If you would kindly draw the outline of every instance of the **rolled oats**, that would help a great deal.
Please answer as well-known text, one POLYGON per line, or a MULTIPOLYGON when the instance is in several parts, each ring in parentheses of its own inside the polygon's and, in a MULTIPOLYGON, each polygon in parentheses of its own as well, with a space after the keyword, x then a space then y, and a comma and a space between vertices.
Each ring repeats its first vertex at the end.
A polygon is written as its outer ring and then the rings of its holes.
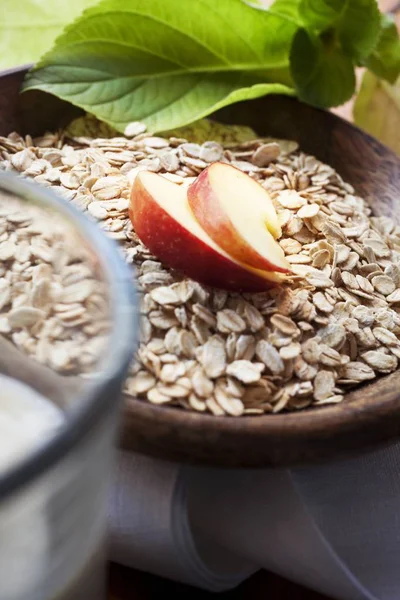
POLYGON ((292 337, 298 335, 299 331, 298 327, 292 319, 283 315, 275 314, 271 316, 270 321, 271 325, 277 329, 285 335, 292 337))
POLYGON ((208 339, 206 343, 201 348, 201 357, 199 360, 202 365, 207 376, 212 379, 218 378, 225 373, 226 367, 226 353, 224 341, 221 337, 214 335, 208 339))
POLYGON ((133 395, 139 395, 147 392, 153 388, 156 384, 156 378, 150 373, 146 371, 140 371, 133 377, 128 379, 126 383, 126 390, 133 395))
POLYGON ((214 385, 211 379, 208 378, 202 368, 196 368, 192 376, 192 385, 195 393, 197 397, 206 398, 210 397, 212 394, 214 389, 214 385))
POLYGON ((396 303, 400 302, 400 289, 396 289, 394 292, 387 296, 387 301, 390 303, 396 303))
POLYGON ((276 160, 279 156, 281 151, 279 144, 273 142, 268 143, 260 145, 254 152, 251 156, 252 163, 259 167, 263 167, 268 166, 271 162, 276 160))
POLYGON ((337 367, 341 365, 342 361, 341 356, 338 351, 330 347, 325 344, 322 344, 320 349, 319 362, 323 365, 331 367, 337 367))
POLYGON ((300 356, 296 358, 294 365, 294 371, 299 380, 304 381, 309 381, 313 379, 316 375, 318 371, 317 368, 309 364, 300 356))
POLYGON ((190 394, 191 386, 191 381, 187 378, 180 378, 174 383, 164 385, 160 384, 158 387, 158 390, 161 394, 170 398, 186 398, 190 394))
POLYGON ((396 335, 389 330, 382 327, 375 327, 372 332, 376 339, 381 343, 386 346, 398 346, 400 342, 396 335))
MULTIPOLYGON (((181 377, 185 375, 186 371, 185 364, 182 362, 175 363, 166 363, 162 368, 160 374, 160 378, 163 383, 174 383, 181 377)), ((176 360, 175 354, 171 356, 176 360)))
MULTIPOLYGON (((4 165, 51 187, 94 218, 109 236, 119 241, 127 261, 136 267, 141 299, 141 345, 125 386, 125 393, 162 405, 166 404, 219 416, 255 415, 341 402, 346 389, 395 369, 400 355, 400 243, 396 226, 388 217, 372 217, 366 203, 328 166, 298 150, 297 143, 266 138, 240 141, 222 136, 221 142, 157 136, 147 133, 144 124, 135 121, 126 127, 126 138, 76 137, 72 131, 59 135, 48 134, 30 143, 16 134, 0 139, 0 152, 4 165), (283 233, 279 242, 294 270, 288 284, 262 294, 241 294, 209 289, 167 268, 139 242, 128 216, 130 186, 140 169, 152 170, 181 185, 188 186, 206 165, 221 159, 247 172, 268 191, 276 208, 283 233)), ((88 352, 77 353, 69 343, 68 331, 100 332, 106 326, 94 293, 91 271, 63 264, 63 250, 29 234, 29 217, 0 208, 0 332, 20 347, 29 347, 37 359, 67 372, 90 360, 88 352), (57 342, 54 353, 48 353, 49 339, 57 342), (52 284, 56 272, 60 281, 52 284)))
POLYGON ((207 410, 207 406, 205 401, 199 398, 194 394, 190 394, 188 399, 189 405, 190 408, 196 412, 204 412, 207 410))
POLYGON ((169 305, 180 304, 181 301, 179 296, 175 290, 171 287, 161 286, 150 291, 150 296, 157 304, 164 305, 169 305))
POLYGON ((8 320, 9 324, 12 329, 17 329, 34 326, 39 320, 44 318, 45 314, 42 310, 33 307, 25 306, 20 306, 22 307, 12 309, 8 314, 8 320))
POLYGON ((233 416, 241 416, 244 411, 244 406, 242 401, 238 398, 232 395, 230 395, 223 381, 222 381, 216 385, 214 397, 216 401, 226 414, 233 416))
POLYGON ((222 408, 216 401, 214 397, 209 397, 205 402, 206 406, 212 415, 217 416, 222 416, 225 414, 223 409, 222 408))
POLYGON ((325 343, 326 345, 336 349, 338 348, 340 349, 344 343, 346 338, 346 332, 345 328, 341 325, 334 323, 332 323, 318 332, 318 336, 320 337, 321 341, 325 343))
POLYGON ((280 348, 279 353, 282 359, 285 361, 291 360, 295 358, 300 355, 301 349, 301 345, 297 343, 292 343, 287 346, 280 348))
POLYGON ((372 278, 372 285, 375 290, 385 296, 389 296, 395 291, 396 287, 394 282, 389 276, 385 275, 379 275, 372 278))
POLYGON ((217 328, 219 332, 226 333, 236 332, 237 333, 245 331, 246 327, 246 323, 243 318, 234 311, 230 309, 223 309, 217 313, 217 328))
POLYGON ((313 271, 306 275, 306 278, 309 284, 316 288, 326 289, 334 285, 334 282, 327 276, 323 272, 317 271, 313 271))
POLYGON ((386 354, 382 351, 377 351, 371 350, 361 355, 361 356, 369 366, 373 368, 382 373, 389 373, 395 370, 398 362, 396 357, 390 354, 386 354))
POLYGON ((317 292, 313 297, 313 302, 317 309, 322 312, 325 313, 329 313, 333 312, 334 308, 334 304, 333 306, 328 300, 326 296, 321 292, 317 292))
POLYGON ((303 197, 295 190, 288 189, 290 190, 285 190, 280 193, 277 198, 278 203, 284 208, 291 209, 299 209, 307 204, 307 200, 303 197))
POLYGON ((314 399, 318 401, 326 400, 328 398, 332 396, 335 385, 335 377, 333 372, 331 371, 320 370, 317 374, 314 380, 314 399))
POLYGON ((313 405, 318 406, 332 404, 337 404, 342 402, 344 398, 344 396, 340 394, 336 394, 336 395, 331 396, 322 400, 319 400, 313 403, 315 404, 313 405))
POLYGON ((163 393, 156 387, 154 387, 147 391, 147 400, 153 404, 163 404, 170 403, 171 399, 172 398, 168 395, 163 393))
POLYGON ((295 255, 299 253, 302 249, 302 244, 296 240, 292 238, 284 238, 279 242, 286 255, 295 255))
POLYGON ((211 141, 207 141, 202 144, 200 149, 199 158, 205 162, 210 163, 221 160, 223 153, 223 147, 219 143, 211 141))
POLYGON ((302 206, 297 213, 297 216, 302 219, 310 219, 314 217, 319 213, 320 207, 318 204, 307 204, 303 206, 302 206))
POLYGON ((258 308, 249 302, 245 302, 243 310, 243 316, 247 322, 248 326, 253 333, 260 331, 265 325, 264 319, 258 308))
POLYGON ((252 360, 255 354, 256 346, 256 341, 254 335, 240 335, 237 340, 235 352, 233 357, 237 360, 239 359, 252 360))
POLYGON ((361 362, 355 361, 351 361, 341 369, 340 373, 342 379, 353 381, 356 383, 373 379, 375 378, 375 374, 372 368, 366 364, 361 362))
POLYGON ((90 264, 88 253, 83 248, 77 249, 77 240, 69 225, 34 205, 25 204, 11 196, 0 196, 0 214, 7 214, 7 241, 14 244, 14 254, 7 254, 8 267, 0 281, 0 332, 31 357, 62 373, 84 374, 92 369, 104 348, 109 327, 108 314, 108 305, 102 290, 102 283, 95 278, 95 267, 90 264), (97 311, 92 310, 96 304, 97 311))
POLYGON ((253 363, 247 360, 236 360, 229 364, 226 370, 227 374, 233 376, 241 382, 245 384, 255 383, 260 380, 261 376, 261 371, 260 367, 258 363, 253 363))

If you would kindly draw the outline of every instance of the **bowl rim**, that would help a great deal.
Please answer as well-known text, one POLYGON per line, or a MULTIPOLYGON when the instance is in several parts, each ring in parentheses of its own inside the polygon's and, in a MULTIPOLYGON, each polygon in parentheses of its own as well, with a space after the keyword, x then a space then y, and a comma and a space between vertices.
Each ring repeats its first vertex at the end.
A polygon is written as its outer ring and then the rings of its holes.
MULTIPOLYGON (((400 437, 400 366, 394 373, 375 379, 370 383, 359 386, 345 394, 345 401, 334 405, 314 406, 290 413, 267 414, 237 418, 226 416, 220 417, 167 406, 155 406, 136 398, 129 398, 125 412, 126 425, 122 444, 123 448, 136 449, 135 442, 129 439, 139 428, 134 422, 140 419, 140 428, 158 426, 162 436, 168 426, 175 435, 183 427, 197 437, 197 442, 193 442, 194 447, 199 444, 198 440, 201 434, 208 434, 212 449, 216 450, 219 442, 226 441, 231 447, 242 442, 258 444, 258 450, 263 446, 258 456, 235 453, 236 457, 232 464, 226 453, 221 461, 216 456, 215 464, 222 467, 237 466, 243 467, 288 466, 299 464, 309 464, 324 460, 341 457, 359 451, 363 452, 385 444, 400 437), (367 390, 371 387, 378 392, 372 401, 367 398, 367 390), (390 394, 384 387, 392 380, 396 381, 390 394), (312 452, 321 449, 321 459, 312 452), (328 448, 327 439, 333 440, 328 448), (362 440, 355 443, 355 436, 362 440), (296 457, 296 446, 300 452, 296 457)), ((282 101, 296 105, 317 113, 323 113, 328 130, 337 126, 354 137, 362 140, 380 156, 386 157, 400 174, 400 159, 397 155, 378 140, 352 123, 331 112, 305 105, 295 98, 282 96, 282 101)), ((155 446, 149 449, 154 455, 162 456, 162 452, 155 446)), ((211 460, 200 457, 199 464, 211 464, 211 460)), ((261 103, 263 99, 252 101, 261 103)))
MULTIPOLYGON (((330 406, 315 407, 294 413, 258 415, 254 418, 217 417, 166 406, 161 407, 133 397, 126 397, 121 446, 123 450, 134 451, 166 459, 172 458, 180 460, 223 467, 228 466, 256 467, 277 466, 290 466, 294 464, 308 464, 316 462, 315 449, 322 450, 321 459, 331 459, 359 451, 363 452, 400 437, 400 370, 375 381, 371 385, 378 391, 373 402, 366 397, 369 385, 364 386, 346 394, 347 402, 330 406), (235 460, 227 459, 227 452, 222 459, 217 450, 224 441, 236 448, 243 442, 257 446, 257 458, 235 449, 235 460), (390 392, 386 389, 381 394, 379 381, 394 381, 390 392), (208 447, 210 451, 206 459, 201 453, 208 447), (351 396, 357 392, 359 396, 352 401, 351 396)), ((254 107, 265 105, 274 98, 278 104, 289 104, 296 115, 300 108, 305 113, 314 114, 318 123, 318 115, 325 114, 323 123, 328 137, 337 127, 343 135, 358 141, 362 140, 364 148, 369 147, 380 157, 387 157, 400 174, 400 158, 369 134, 335 114, 306 105, 291 97, 285 96, 271 96, 251 101, 254 107)), ((20 81, 31 65, 24 65, 0 72, 0 79, 10 77, 20 81)), ((221 121, 228 122, 226 115, 221 121)), ((215 116, 219 120, 220 110, 215 116)))
POLYGON ((0 172, 0 191, 4 191, 21 199, 52 210, 68 220, 94 253, 98 261, 108 289, 110 305, 110 316, 112 326, 104 355, 99 364, 99 375, 88 381, 78 393, 74 405, 67 413, 64 425, 57 434, 0 475, 0 502, 31 483, 57 464, 76 447, 83 438, 100 423, 116 401, 115 397, 120 391, 120 385, 130 362, 135 348, 138 328, 138 316, 136 290, 132 271, 128 267, 119 254, 117 245, 102 232, 93 222, 74 206, 47 188, 12 174, 0 172))
MULTIPOLYGON (((137 446, 135 436, 139 428, 143 430, 159 428, 162 436, 169 428, 169 435, 179 436, 179 431, 185 429, 193 438, 193 455, 189 456, 191 443, 185 437, 174 449, 174 460, 220 467, 262 468, 269 467, 287 467, 324 462, 380 447, 400 437, 400 391, 395 395, 377 395, 373 402, 362 397, 351 400, 352 391, 345 395, 347 402, 329 406, 311 407, 290 413, 268 414, 236 418, 228 416, 216 417, 212 415, 183 410, 176 407, 156 406, 136 398, 127 398, 124 417, 125 430, 121 445, 124 450, 144 452, 141 444, 137 446), (229 450, 212 458, 206 457, 198 452, 199 440, 203 435, 207 437, 210 452, 216 451, 219 443, 228 443, 230 447, 243 444, 254 444, 257 454, 240 453, 236 450, 232 459, 228 455, 229 450), (363 443, 354 441, 359 434, 363 437, 363 443), (389 431, 386 426, 389 420, 393 421, 389 431), (333 441, 326 444, 328 438, 333 441), (320 450, 320 455, 315 454, 320 450)), ((150 444, 148 454, 160 458, 168 458, 164 445, 159 446, 150 444)), ((397 370, 393 375, 397 375, 397 387, 400 380, 400 374, 397 370)), ((355 388, 358 393, 367 386, 355 388)), ((374 381, 376 385, 384 378, 374 381)))

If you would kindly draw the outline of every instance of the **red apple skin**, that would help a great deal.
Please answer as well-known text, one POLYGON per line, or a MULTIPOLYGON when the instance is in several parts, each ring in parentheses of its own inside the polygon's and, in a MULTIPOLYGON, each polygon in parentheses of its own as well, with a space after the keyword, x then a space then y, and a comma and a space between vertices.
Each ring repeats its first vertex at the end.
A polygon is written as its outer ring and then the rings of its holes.
POLYGON ((140 239, 150 250, 157 257, 170 267, 180 271, 195 280, 205 285, 234 291, 253 292, 261 292, 276 286, 276 282, 258 276, 226 258, 195 236, 169 215, 153 198, 142 183, 138 174, 132 187, 129 211, 129 215, 135 231, 140 239))
MULTIPOLYGON (((188 201, 194 215, 199 223, 207 234, 221 247, 230 255, 239 261, 254 268, 264 270, 285 273, 289 273, 291 269, 285 269, 274 264, 261 255, 244 240, 238 232, 228 216, 220 205, 217 196, 212 187, 209 177, 209 170, 219 163, 213 163, 203 170, 192 184, 188 187, 188 201)), ((237 167, 230 166, 233 170, 237 167)))

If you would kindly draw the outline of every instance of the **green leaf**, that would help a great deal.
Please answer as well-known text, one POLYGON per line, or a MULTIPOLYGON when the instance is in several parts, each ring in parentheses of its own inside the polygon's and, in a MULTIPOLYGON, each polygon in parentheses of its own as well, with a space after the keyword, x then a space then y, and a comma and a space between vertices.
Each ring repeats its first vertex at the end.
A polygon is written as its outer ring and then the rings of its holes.
POLYGON ((0 15, 0 69, 34 62, 46 51, 50 48, 54 41, 66 24, 82 13, 85 8, 94 4, 96 0, 17 0, 1 0, 0 15))
POLYGON ((366 72, 354 107, 354 116, 356 124, 363 128, 372 135, 379 139, 385 144, 400 155, 400 76, 394 86, 379 79, 371 72, 366 72))
POLYGON ((276 0, 269 9, 271 13, 285 17, 291 20, 300 26, 304 25, 303 24, 299 11, 299 8, 302 0, 276 0))
POLYGON ((306 27, 312 31, 320 32, 334 25, 339 19, 347 3, 346 0, 300 0, 299 11, 306 27))
POLYGON ((342 47, 346 53, 357 61, 367 57, 373 50, 377 42, 380 31, 380 14, 376 0, 301 0, 299 11, 307 30, 320 33, 328 29, 334 29, 342 47))
POLYGON ((52 93, 90 112, 122 132, 130 122, 139 120, 147 124, 149 130, 157 132, 186 125, 232 103, 255 98, 271 93, 295 94, 292 89, 280 84, 265 84, 239 73, 228 74, 222 73, 202 75, 192 74, 171 77, 169 76, 145 79, 133 83, 122 79, 114 80, 110 86, 107 82, 93 83, 89 87, 78 84, 70 84, 66 87, 52 84, 48 85, 32 76, 28 81, 29 89, 35 88, 52 93))
POLYGON ((381 32, 377 46, 365 62, 365 65, 372 71, 381 78, 385 79, 391 83, 395 82, 400 73, 400 43, 398 31, 395 23, 392 18, 386 15, 381 15, 381 32))
POLYGON ((291 54, 291 63, 292 75, 295 82, 298 95, 300 99, 310 104, 321 107, 337 106, 345 102, 353 95, 355 88, 355 77, 353 63, 340 48, 332 47, 332 45, 325 45, 317 38, 312 38, 304 29, 300 29, 294 39, 291 54))
POLYGON ((123 4, 118 0, 103 0, 100 4, 88 10, 59 36, 52 51, 45 55, 36 68, 28 77, 25 89, 39 89, 53 94, 90 112, 119 130, 123 130, 130 121, 143 120, 153 131, 162 131, 192 122, 227 104, 271 93, 293 93, 288 68, 289 48, 297 26, 282 17, 252 8, 239 0, 192 0, 187 4, 179 0, 131 0, 123 4))

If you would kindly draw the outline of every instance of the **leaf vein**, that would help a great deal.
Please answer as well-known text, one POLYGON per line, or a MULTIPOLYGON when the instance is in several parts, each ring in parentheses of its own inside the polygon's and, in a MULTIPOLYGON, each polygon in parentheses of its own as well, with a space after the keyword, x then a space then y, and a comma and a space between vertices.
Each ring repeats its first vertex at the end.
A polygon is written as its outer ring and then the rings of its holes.
MULTIPOLYGON (((204 41, 189 33, 182 30, 163 20, 152 15, 148 15, 134 10, 124 9, 126 10, 117 10, 107 11, 107 20, 112 15, 119 15, 123 17, 126 13, 144 18, 164 26, 172 31, 181 35, 185 37, 191 41, 197 43, 201 47, 209 52, 214 56, 226 64, 228 64, 225 57, 220 55, 212 48, 207 45, 204 41)), ((102 15, 99 12, 98 15, 102 15)))

